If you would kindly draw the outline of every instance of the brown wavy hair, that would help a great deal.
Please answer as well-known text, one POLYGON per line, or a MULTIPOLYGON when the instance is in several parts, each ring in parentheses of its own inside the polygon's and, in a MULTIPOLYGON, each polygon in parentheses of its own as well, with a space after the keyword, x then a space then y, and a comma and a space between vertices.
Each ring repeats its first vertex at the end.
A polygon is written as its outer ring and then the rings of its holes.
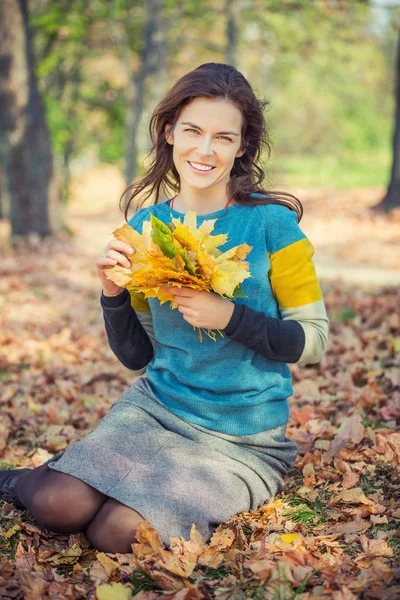
POLYGON ((137 211, 155 191, 156 199, 154 205, 158 203, 161 188, 165 197, 169 188, 178 193, 180 189, 180 178, 173 162, 173 148, 166 140, 165 127, 168 123, 173 130, 183 108, 197 97, 218 98, 228 100, 240 110, 243 117, 241 150, 245 149, 244 155, 235 158, 227 188, 228 197, 241 205, 280 204, 296 212, 300 221, 303 214, 303 208, 299 199, 287 192, 265 190, 261 185, 265 177, 264 171, 257 164, 264 149, 267 149, 269 158, 271 149, 263 112, 270 102, 257 99, 248 81, 234 66, 212 62, 203 64, 181 77, 174 85, 154 110, 150 120, 149 129, 152 147, 147 157, 154 156, 146 176, 125 189, 120 199, 120 209, 124 211, 125 219, 128 220, 128 209, 133 199, 144 190, 148 189, 148 193, 141 203, 137 203, 137 211), (250 197, 254 192, 268 196, 262 198, 250 197), (130 197, 122 204, 127 192, 131 192, 130 197))

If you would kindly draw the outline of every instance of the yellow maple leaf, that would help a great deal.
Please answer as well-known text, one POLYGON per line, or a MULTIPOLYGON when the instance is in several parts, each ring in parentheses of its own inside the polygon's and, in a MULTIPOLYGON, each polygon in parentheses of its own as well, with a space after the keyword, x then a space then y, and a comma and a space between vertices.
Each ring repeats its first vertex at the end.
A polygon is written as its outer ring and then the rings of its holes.
POLYGON ((11 528, 7 530, 4 534, 5 537, 8 538, 12 537, 14 534, 21 530, 21 527, 18 523, 11 528))
POLYGON ((280 539, 286 543, 291 544, 298 539, 304 537, 300 534, 298 533, 295 533, 291 534, 282 534, 280 537, 280 539))
POLYGON ((242 267, 235 262, 221 262, 214 269, 211 278, 211 285, 213 290, 221 295, 232 296, 235 288, 245 279, 251 276, 246 267, 242 267))
POLYGON ((182 223, 178 222, 175 226, 175 228, 172 232, 172 237, 177 241, 184 247, 190 250, 196 251, 198 247, 199 240, 194 237, 191 232, 188 226, 182 224, 182 223))
POLYGON ((64 549, 57 553, 45 559, 48 564, 54 565, 58 565, 74 563, 79 559, 82 554, 82 550, 78 544, 74 544, 72 547, 64 549))
POLYGON ((118 562, 112 559, 106 554, 102 552, 97 552, 96 557, 98 561, 102 566, 104 569, 108 577, 116 568, 117 570, 120 566, 118 562))
POLYGON ((132 596, 132 591, 121 583, 117 582, 111 582, 111 584, 103 584, 96 587, 96 596, 98 600, 129 600, 132 596))

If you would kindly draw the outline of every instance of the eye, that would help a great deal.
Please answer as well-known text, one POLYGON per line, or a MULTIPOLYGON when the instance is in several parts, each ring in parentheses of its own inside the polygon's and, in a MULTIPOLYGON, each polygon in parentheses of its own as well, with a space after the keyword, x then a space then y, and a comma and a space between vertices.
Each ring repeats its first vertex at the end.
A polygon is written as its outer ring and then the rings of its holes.
MULTIPOLYGON (((192 128, 187 128, 189 129, 184 129, 184 132, 188 131, 189 132, 199 133, 198 131, 192 128)), ((219 137, 224 139, 230 142, 232 142, 231 138, 230 138, 226 136, 219 136, 219 137)))

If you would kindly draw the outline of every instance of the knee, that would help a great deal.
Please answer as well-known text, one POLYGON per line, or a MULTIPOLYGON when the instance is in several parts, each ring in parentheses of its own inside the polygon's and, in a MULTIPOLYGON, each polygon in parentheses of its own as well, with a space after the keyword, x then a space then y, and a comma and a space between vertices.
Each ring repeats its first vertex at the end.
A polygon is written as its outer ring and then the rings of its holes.
POLYGON ((98 550, 111 553, 132 553, 132 544, 136 541, 136 531, 139 523, 145 519, 137 512, 127 507, 112 499, 108 499, 85 530, 85 535, 90 544, 98 550))
POLYGON ((84 533, 87 540, 93 547, 102 552, 109 553, 122 553, 124 554, 132 552, 132 544, 137 541, 135 536, 136 534, 136 527, 127 528, 123 531, 114 530, 110 531, 110 528, 106 525, 101 525, 94 519, 87 528, 84 533))
POLYGON ((45 486, 33 493, 31 504, 31 510, 32 514, 39 524, 56 533, 76 533, 82 531, 94 516, 95 512, 90 504, 83 499, 72 495, 68 490, 61 490, 51 485, 45 486))

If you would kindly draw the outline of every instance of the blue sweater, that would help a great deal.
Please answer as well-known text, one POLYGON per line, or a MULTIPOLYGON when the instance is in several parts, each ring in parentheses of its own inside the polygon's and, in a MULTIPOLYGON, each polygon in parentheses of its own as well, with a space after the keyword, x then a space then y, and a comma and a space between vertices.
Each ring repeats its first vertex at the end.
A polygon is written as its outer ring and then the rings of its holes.
MULTIPOLYGON (((271 351, 267 335, 260 354, 260 341, 251 343, 257 336, 257 322, 275 334, 269 336, 278 347, 285 330, 276 328, 286 318, 286 326, 291 325, 291 339, 297 347, 288 351, 295 361, 307 352, 307 346, 319 346, 319 360, 326 347, 328 321, 320 288, 312 261, 313 247, 298 225, 296 213, 282 206, 274 205, 248 206, 233 205, 216 212, 197 216, 197 227, 206 219, 216 219, 213 234, 228 233, 228 241, 219 248, 223 251, 245 242, 253 248, 246 258, 250 264, 251 277, 243 281, 242 288, 247 297, 237 299, 233 317, 222 338, 218 334, 215 342, 205 335, 201 344, 197 331, 186 321, 178 310, 171 310, 169 303, 161 305, 158 299, 150 298, 144 302, 133 292, 130 296, 131 307, 137 312, 151 310, 156 348, 154 355, 148 364, 146 376, 155 394, 162 404, 186 421, 230 435, 247 435, 274 428, 287 423, 289 416, 288 397, 293 393, 290 370, 287 363, 288 358, 271 351), (251 317, 254 331, 250 333, 248 327, 251 317)), ((169 201, 140 209, 129 221, 129 225, 141 233, 143 221, 149 220, 151 213, 165 223, 170 222, 172 217, 184 218, 182 214, 170 208, 169 201)))

